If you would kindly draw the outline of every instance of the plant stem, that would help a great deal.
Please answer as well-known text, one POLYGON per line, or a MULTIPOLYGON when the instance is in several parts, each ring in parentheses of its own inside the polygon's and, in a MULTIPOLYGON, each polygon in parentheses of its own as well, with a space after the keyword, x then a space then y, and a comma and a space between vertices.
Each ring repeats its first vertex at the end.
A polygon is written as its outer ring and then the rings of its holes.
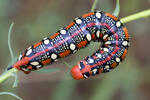
POLYGON ((14 23, 12 21, 12 25, 11 23, 8 33, 8 46, 11 57, 11 64, 15 63, 14 62, 14 57, 11 45, 11 41, 10 41, 13 25, 14 27, 14 23))
POLYGON ((19 100, 23 100, 23 99, 16 95, 10 92, 0 92, 0 95, 9 95, 14 97, 19 100))
POLYGON ((91 10, 92 13, 94 10, 95 10, 97 2, 98 2, 98 0, 94 0, 91 10))
POLYGON ((12 68, 12 69, 3 73, 0 77, 0 83, 1 83, 5 80, 9 78, 11 76, 13 76, 11 75, 15 72, 19 72, 18 71, 16 68, 12 68))
POLYGON ((112 14, 118 17, 120 12, 120 5, 119 0, 116 0, 116 5, 115 9, 112 14))
POLYGON ((126 17, 120 19, 122 23, 125 23, 133 21, 141 18, 145 18, 149 16, 150 16, 150 9, 149 9, 147 10, 146 10, 136 13, 132 15, 130 15, 126 17))

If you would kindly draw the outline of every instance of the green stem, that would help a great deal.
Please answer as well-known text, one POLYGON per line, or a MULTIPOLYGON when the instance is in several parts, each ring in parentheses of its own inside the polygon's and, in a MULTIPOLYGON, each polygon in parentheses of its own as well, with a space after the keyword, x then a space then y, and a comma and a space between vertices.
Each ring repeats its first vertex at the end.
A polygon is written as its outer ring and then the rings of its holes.
POLYGON ((0 77, 0 83, 1 83, 5 80, 9 78, 11 76, 13 76, 11 75, 15 72, 19 72, 18 71, 16 68, 12 68, 12 69, 3 73, 0 77))
POLYGON ((94 0, 91 10, 92 13, 94 10, 95 10, 97 2, 98 2, 98 0, 94 0))
POLYGON ((134 14, 123 18, 121 18, 121 22, 124 23, 130 22, 138 19, 145 18, 149 16, 150 16, 150 9, 146 10, 145 10, 134 14))

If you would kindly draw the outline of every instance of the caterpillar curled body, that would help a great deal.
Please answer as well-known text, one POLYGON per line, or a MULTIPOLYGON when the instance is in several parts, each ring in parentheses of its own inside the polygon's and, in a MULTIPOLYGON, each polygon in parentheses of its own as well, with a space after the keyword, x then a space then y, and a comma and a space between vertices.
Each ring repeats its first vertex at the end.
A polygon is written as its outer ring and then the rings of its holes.
POLYGON ((24 51, 20 56, 18 61, 14 64, 7 69, 9 69, 14 68, 12 67, 19 69, 17 70, 21 70, 27 74, 31 72, 32 70, 36 70, 41 68, 45 65, 52 63, 52 62, 76 52, 77 50, 86 46, 92 41, 98 41, 102 44, 99 49, 92 54, 92 55, 87 57, 72 68, 71 72, 73 78, 79 80, 79 79, 88 78, 89 76, 93 76, 97 74, 110 71, 118 65, 119 65, 122 60, 126 57, 128 46, 129 48, 129 38, 127 30, 123 25, 118 18, 108 13, 107 13, 100 11, 94 11, 96 12, 91 12, 83 15, 83 16, 75 18, 72 23, 67 26, 62 28, 52 36, 47 38, 45 38, 41 41, 31 46, 24 51))

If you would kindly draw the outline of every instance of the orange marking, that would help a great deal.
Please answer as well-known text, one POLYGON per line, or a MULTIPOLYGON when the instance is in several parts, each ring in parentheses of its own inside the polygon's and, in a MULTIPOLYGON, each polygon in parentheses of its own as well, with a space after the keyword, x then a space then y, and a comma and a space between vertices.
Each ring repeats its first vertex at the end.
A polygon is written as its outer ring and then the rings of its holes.
POLYGON ((108 41, 108 37, 104 39, 104 41, 108 41))
POLYGON ((25 56, 25 52, 23 52, 22 55, 23 58, 25 56))
POLYGON ((85 14, 81 17, 85 18, 89 16, 94 15, 94 12, 90 12, 90 13, 85 14))
POLYGON ((114 63, 110 65, 110 67, 114 68, 118 65, 117 64, 115 61, 114 63))
MULTIPOLYGON (((22 70, 25 74, 28 74, 32 71, 25 71, 19 68, 21 67, 19 66, 27 65, 29 62, 28 57, 24 57, 22 60, 18 61, 13 65, 14 67, 15 68, 19 70, 22 70)), ((29 68, 30 68, 30 67, 29 66, 29 68)))
POLYGON ((101 34, 100 32, 100 38, 104 37, 103 36, 102 32, 101 34))
POLYGON ((116 21, 118 20, 117 17, 116 17, 109 13, 106 13, 105 15, 110 17, 116 21))
POLYGON ((45 49, 46 52, 49 52, 49 49, 45 49))
POLYGON ((99 73, 102 73, 103 71, 103 69, 101 67, 99 70, 99 73))
POLYGON ((25 71, 21 70, 26 74, 28 74, 32 71, 25 71))
POLYGON ((93 72, 91 71, 89 71, 89 73, 91 76, 93 72))
POLYGON ((67 50, 59 54, 61 58, 62 56, 62 58, 70 54, 72 52, 69 50, 67 50))
POLYGON ((128 31, 126 27, 124 27, 123 30, 125 34, 126 39, 129 40, 129 38, 128 31))
POLYGON ((51 61, 52 60, 48 59, 41 62, 43 63, 41 64, 45 65, 49 64, 51 61))
POLYGON ((76 23, 74 22, 70 23, 67 27, 66 25, 66 29, 68 29, 74 25, 76 23))
POLYGON ((83 73, 88 72, 92 74, 90 65, 87 65, 85 61, 83 61, 83 63, 85 67, 81 70, 80 69, 81 73, 83 73))
POLYGON ((108 47, 110 45, 106 44, 105 43, 105 47, 108 47))
POLYGON ((92 35, 92 39, 94 39, 95 41, 96 37, 94 33, 92 35))
POLYGON ((28 58, 29 57, 25 57, 21 60, 16 62, 13 66, 19 70, 21 70, 20 67, 20 66, 27 65, 29 61, 28 58))
POLYGON ((33 47, 35 48, 42 44, 41 40, 40 42, 39 42, 35 44, 34 45, 33 47))
POLYGON ((59 33, 58 31, 57 33, 56 33, 52 36, 49 38, 53 39, 60 34, 59 33))
POLYGON ((32 70, 32 66, 27 66, 29 67, 27 68, 32 70))
POLYGON ((101 54, 105 53, 103 52, 105 51, 100 51, 101 54))
POLYGON ((80 48, 85 47, 87 44, 87 40, 83 40, 85 41, 82 41, 76 45, 78 46, 76 47, 80 48))
POLYGON ((125 50, 122 56, 121 55, 122 60, 126 57, 127 53, 127 52, 126 48, 125 50))

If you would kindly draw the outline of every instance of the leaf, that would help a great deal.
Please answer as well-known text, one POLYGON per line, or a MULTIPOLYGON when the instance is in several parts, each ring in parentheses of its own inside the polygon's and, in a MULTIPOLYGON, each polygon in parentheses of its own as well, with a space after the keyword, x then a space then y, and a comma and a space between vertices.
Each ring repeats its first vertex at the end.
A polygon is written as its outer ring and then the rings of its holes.
POLYGON ((113 12, 113 16, 114 15, 118 17, 120 10, 120 5, 119 0, 116 0, 116 7, 113 12))

